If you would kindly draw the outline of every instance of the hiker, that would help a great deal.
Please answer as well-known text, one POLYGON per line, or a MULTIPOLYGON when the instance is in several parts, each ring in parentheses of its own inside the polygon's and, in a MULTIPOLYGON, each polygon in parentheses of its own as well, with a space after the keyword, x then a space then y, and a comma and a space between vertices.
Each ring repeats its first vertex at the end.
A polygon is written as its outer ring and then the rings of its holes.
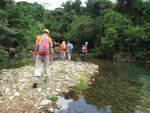
POLYGON ((34 79, 33 87, 36 88, 38 84, 38 80, 41 74, 42 66, 42 62, 44 67, 45 82, 49 82, 49 71, 50 55, 51 51, 53 47, 53 43, 51 38, 48 36, 50 33, 48 29, 44 29, 42 33, 42 35, 38 36, 36 39, 36 41, 34 49, 34 54, 33 58, 35 61, 35 68, 34 75, 33 79, 34 79))
POLYGON ((64 40, 60 46, 60 59, 64 61, 66 58, 66 44, 64 40))
POLYGON ((87 55, 87 51, 88 47, 87 49, 88 43, 89 42, 85 42, 85 43, 86 44, 82 45, 81 50, 81 55, 82 61, 85 61, 85 59, 87 55))
POLYGON ((68 60, 71 60, 71 58, 73 47, 74 49, 72 42, 71 44, 69 40, 67 43, 67 51, 66 52, 68 60))

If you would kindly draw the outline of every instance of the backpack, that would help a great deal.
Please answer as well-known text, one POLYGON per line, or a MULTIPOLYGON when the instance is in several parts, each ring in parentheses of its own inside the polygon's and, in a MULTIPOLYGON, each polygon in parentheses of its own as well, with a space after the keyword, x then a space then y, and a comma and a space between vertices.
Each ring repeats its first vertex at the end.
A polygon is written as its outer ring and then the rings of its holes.
POLYGON ((73 44, 69 43, 69 50, 73 50, 74 46, 73 48, 73 44))
POLYGON ((66 44, 62 44, 62 50, 66 50, 66 44))
POLYGON ((47 36, 41 36, 41 38, 39 42, 37 47, 38 49, 37 50, 40 55, 46 55, 50 53, 50 46, 49 41, 50 43, 50 38, 47 36))
POLYGON ((86 53, 87 49, 87 46, 83 45, 80 50, 82 53, 86 53))

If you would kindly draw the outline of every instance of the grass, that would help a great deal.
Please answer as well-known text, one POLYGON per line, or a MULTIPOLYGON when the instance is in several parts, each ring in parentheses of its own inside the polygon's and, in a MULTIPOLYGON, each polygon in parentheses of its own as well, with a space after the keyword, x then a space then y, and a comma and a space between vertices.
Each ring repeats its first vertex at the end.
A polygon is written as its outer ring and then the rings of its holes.
POLYGON ((18 70, 14 69, 12 69, 11 74, 13 77, 17 77, 19 74, 18 70))
POLYGON ((58 73, 68 74, 68 72, 65 72, 67 71, 62 69, 58 71, 60 72, 58 73))
POLYGON ((85 89, 90 88, 90 87, 86 85, 86 81, 84 77, 81 76, 79 81, 80 82, 76 84, 75 87, 76 90, 81 91, 85 89))
POLYGON ((81 58, 78 56, 76 59, 77 62, 81 61, 81 58))
POLYGON ((53 94, 49 96, 49 99, 53 101, 57 101, 58 98, 57 95, 53 94))

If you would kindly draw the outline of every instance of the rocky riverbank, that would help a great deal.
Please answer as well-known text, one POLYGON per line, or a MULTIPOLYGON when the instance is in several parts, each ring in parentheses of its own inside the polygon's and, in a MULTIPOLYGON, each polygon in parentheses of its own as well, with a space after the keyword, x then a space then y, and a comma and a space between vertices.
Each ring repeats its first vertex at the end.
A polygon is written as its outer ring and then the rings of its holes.
POLYGON ((41 75, 40 80, 38 88, 34 89, 32 87, 32 79, 34 71, 34 67, 32 66, 26 66, 16 69, 9 69, 11 70, 4 69, 0 71, 0 113, 6 113, 4 112, 13 113, 37 113, 42 112, 46 113, 54 112, 54 109, 59 108, 61 107, 58 105, 54 105, 52 99, 50 98, 61 95, 64 92, 68 92, 68 88, 74 86, 79 83, 79 82, 82 76, 87 83, 90 83, 90 78, 97 73, 98 73, 98 66, 93 64, 84 62, 62 61, 54 61, 50 66, 50 80, 49 84, 44 82, 44 77, 42 76, 41 75))

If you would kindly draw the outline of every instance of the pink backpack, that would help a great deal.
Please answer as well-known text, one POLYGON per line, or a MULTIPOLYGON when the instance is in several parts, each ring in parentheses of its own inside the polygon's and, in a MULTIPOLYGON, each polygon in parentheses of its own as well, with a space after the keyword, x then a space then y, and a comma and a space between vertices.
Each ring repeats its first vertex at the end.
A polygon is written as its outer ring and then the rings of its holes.
POLYGON ((86 53, 87 49, 87 45, 83 45, 82 48, 81 52, 86 53))
POLYGON ((50 43, 50 38, 47 36, 42 36, 39 43, 38 44, 38 51, 40 55, 46 55, 50 53, 50 46, 49 41, 50 43))

